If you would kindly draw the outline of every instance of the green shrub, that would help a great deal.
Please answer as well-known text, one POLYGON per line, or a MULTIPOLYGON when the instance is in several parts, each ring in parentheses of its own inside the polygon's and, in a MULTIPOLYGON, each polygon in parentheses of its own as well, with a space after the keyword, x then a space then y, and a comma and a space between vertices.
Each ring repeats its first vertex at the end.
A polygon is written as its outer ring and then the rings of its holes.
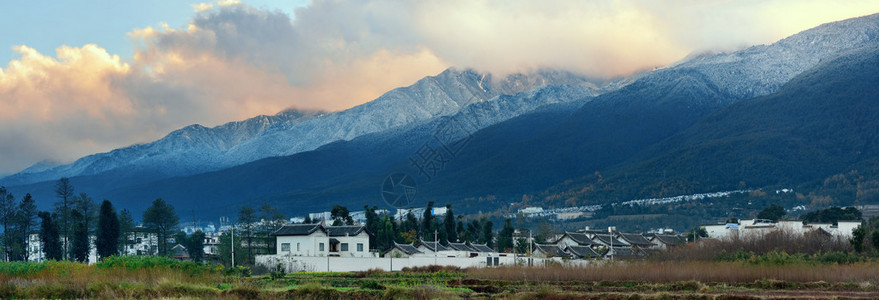
POLYGON ((376 280, 363 280, 360 285, 360 288, 365 289, 378 290, 382 290, 386 288, 376 280))

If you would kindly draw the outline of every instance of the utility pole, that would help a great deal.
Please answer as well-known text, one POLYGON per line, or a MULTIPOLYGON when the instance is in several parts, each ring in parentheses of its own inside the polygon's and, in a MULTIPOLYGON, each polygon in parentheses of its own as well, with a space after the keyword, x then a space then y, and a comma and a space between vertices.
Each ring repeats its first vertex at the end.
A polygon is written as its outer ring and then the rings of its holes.
POLYGON ((533 244, 532 231, 533 230, 529 229, 529 237, 528 241, 529 251, 528 255, 529 257, 529 266, 533 265, 532 264, 532 257, 533 253, 532 244, 533 244))
POLYGON ((434 248, 435 256, 435 260, 434 265, 437 265, 437 259, 438 253, 437 255, 438 249, 438 238, 437 234, 438 234, 437 230, 435 228, 435 235, 434 233, 435 241, 435 245, 434 243, 435 249, 434 248))
POLYGON ((614 256, 613 247, 613 232, 612 227, 608 227, 609 236, 610 246, 610 250, 609 250, 611 255, 610 256, 611 261, 613 261, 613 254, 614 256))
POLYGON ((231 255, 232 265, 231 265, 234 269, 235 265, 235 252, 234 231, 234 224, 231 230, 231 255))

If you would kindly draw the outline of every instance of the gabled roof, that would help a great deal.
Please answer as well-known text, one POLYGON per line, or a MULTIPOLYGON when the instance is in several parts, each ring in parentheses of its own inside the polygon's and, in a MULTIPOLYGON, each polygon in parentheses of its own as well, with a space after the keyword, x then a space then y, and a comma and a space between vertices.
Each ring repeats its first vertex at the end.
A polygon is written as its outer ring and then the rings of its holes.
POLYGON ((423 253, 420 251, 411 244, 399 244, 395 242, 393 247, 390 248, 383 253, 387 253, 393 250, 393 249, 397 249, 404 253, 408 255, 414 255, 412 254, 423 253))
POLYGON ((332 237, 350 236, 354 236, 359 234, 365 230, 365 226, 325 226, 324 228, 328 235, 332 237))
POLYGON ((590 247, 582 246, 568 246, 564 249, 567 253, 578 258, 593 258, 601 256, 590 247))
MULTIPOLYGON (((293 224, 291 225, 285 225, 271 234, 274 236, 305 236, 310 235, 319 230, 325 232, 328 236, 332 237, 355 236, 365 231, 365 226, 326 226, 319 224, 293 224)), ((370 232, 366 231, 368 235, 370 232)))
POLYGON ((625 258, 632 258, 641 257, 645 255, 643 252, 639 251, 637 252, 630 247, 613 247, 613 253, 614 257, 625 258))
POLYGON ((596 243, 590 239, 587 234, 575 232, 565 232, 564 234, 559 240, 563 239, 566 235, 568 237, 575 242, 582 246, 588 246, 593 245, 596 243))
POLYGON ((294 236, 309 235, 318 230, 322 230, 321 225, 319 224, 294 224, 283 226, 277 230, 272 233, 273 236, 294 236))
POLYGON ((593 240, 595 242, 605 245, 617 247, 616 246, 626 245, 627 244, 614 237, 609 236, 611 235, 606 235, 596 234, 593 240))
POLYGON ((557 245, 553 244, 535 244, 535 250, 539 251, 543 253, 547 256, 563 256, 564 252, 557 245))
POLYGON ((682 238, 676 235, 656 235, 653 240, 657 240, 661 243, 671 246, 675 246, 684 244, 685 242, 682 238))
POLYGON ((485 244, 472 244, 472 242, 469 246, 477 252, 484 253, 489 253, 496 252, 495 250, 489 247, 485 244))
POLYGON ((641 246, 648 247, 654 245, 640 234, 619 233, 620 237, 631 245, 641 246))
POLYGON ((474 251, 473 249, 468 246, 464 243, 450 243, 452 242, 448 243, 448 248, 451 248, 451 250, 460 251, 474 251))
POLYGON ((438 251, 446 251, 451 250, 439 243, 431 242, 426 242, 422 240, 420 240, 418 245, 422 245, 428 249, 435 252, 438 251))

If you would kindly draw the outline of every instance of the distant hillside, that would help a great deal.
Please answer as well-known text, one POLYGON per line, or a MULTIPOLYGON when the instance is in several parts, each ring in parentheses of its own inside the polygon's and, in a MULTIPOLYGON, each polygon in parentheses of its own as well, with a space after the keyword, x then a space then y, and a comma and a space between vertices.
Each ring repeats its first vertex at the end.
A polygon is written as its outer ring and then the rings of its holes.
POLYGON ((283 156, 312 150, 335 141, 350 140, 362 135, 379 132, 401 126, 408 126, 455 113, 468 104, 485 101, 497 96, 530 91, 541 86, 566 84, 582 86, 592 91, 592 95, 599 93, 598 88, 583 77, 568 72, 545 70, 524 74, 514 74, 501 78, 468 70, 449 69, 435 76, 426 77, 410 86, 395 89, 370 102, 339 112, 304 111, 288 110, 273 116, 259 116, 210 128, 199 125, 193 125, 177 130, 154 142, 117 149, 84 157, 70 164, 50 167, 35 166, 13 175, 0 179, 0 185, 13 186, 53 180, 63 177, 103 175, 111 180, 113 187, 177 176, 184 176, 222 169, 268 157, 283 156))
MULTIPOLYGON (((180 209, 208 216, 231 215, 242 205, 256 206, 266 201, 293 215, 341 204, 357 210, 364 205, 384 205, 379 193, 382 180, 391 173, 402 172, 414 177, 418 183, 416 207, 432 201, 457 204, 461 212, 495 211, 534 194, 533 205, 566 206, 724 190, 778 186, 804 190, 801 201, 850 203, 853 199, 869 201, 878 193, 876 143, 876 49, 879 36, 879 14, 821 25, 769 45, 755 46, 741 51, 692 57, 669 67, 632 77, 599 92, 579 78, 551 72, 537 77, 511 77, 494 85, 472 72, 444 74, 389 93, 370 104, 348 110, 358 117, 344 118, 323 127, 285 128, 259 133, 265 140, 255 148, 237 147, 277 153, 289 139, 325 137, 323 146, 266 158, 205 173, 155 180, 125 181, 130 174, 125 168, 71 179, 76 186, 139 212, 154 198, 161 196, 180 209), (438 158, 438 139, 466 145, 460 151, 438 158), (426 172, 418 167, 429 156, 434 169, 426 172), (473 96, 488 97, 491 92, 494 96, 463 107, 473 96), (541 85, 561 80, 570 84, 541 85), (310 128, 295 135, 297 128, 310 128), (832 193, 836 199, 821 198, 832 193)), ((52 199, 50 181, 14 187, 13 191, 41 191, 40 199, 52 199)))
POLYGON ((847 205, 879 202, 879 111, 879 44, 850 51, 826 60, 814 68, 796 77, 774 94, 739 102, 708 116, 689 128, 651 147, 625 163, 604 173, 603 178, 588 176, 549 190, 544 194, 558 201, 573 197, 583 202, 593 202, 599 199, 628 199, 634 197, 650 197, 741 188, 792 187, 804 194, 803 203, 807 205, 819 195, 832 197, 819 200, 823 204, 847 205))

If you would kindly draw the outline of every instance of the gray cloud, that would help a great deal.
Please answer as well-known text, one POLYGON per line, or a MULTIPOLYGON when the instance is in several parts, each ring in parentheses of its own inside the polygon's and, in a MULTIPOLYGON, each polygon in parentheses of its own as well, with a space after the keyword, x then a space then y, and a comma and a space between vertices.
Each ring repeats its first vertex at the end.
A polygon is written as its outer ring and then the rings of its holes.
POLYGON ((80 156, 156 139, 175 129, 194 123, 209 126, 262 114, 272 114, 289 107, 313 109, 339 110, 364 103, 395 87, 403 86, 452 66, 502 74, 544 68, 561 68, 595 77, 621 76, 645 68, 669 64, 692 52, 706 50, 730 50, 753 44, 768 43, 818 24, 879 11, 876 1, 654 1, 642 0, 620 1, 395 1, 375 0, 371 1, 314 1, 310 6, 297 8, 293 17, 279 11, 256 9, 245 4, 202 6, 185 28, 145 28, 131 31, 136 55, 125 60, 110 54, 98 46, 60 47, 54 57, 20 46, 21 59, 11 61, 0 73, 0 173, 14 172, 40 160, 50 159, 68 162, 80 156))

